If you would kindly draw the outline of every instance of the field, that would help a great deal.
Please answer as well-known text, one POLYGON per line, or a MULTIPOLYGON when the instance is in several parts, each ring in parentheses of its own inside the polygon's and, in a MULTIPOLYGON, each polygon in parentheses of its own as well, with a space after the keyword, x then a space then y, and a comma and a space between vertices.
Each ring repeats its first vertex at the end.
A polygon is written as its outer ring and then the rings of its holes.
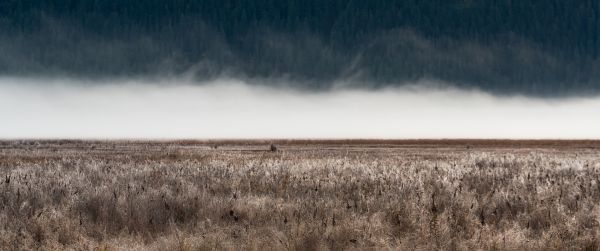
POLYGON ((379 141, 371 140, 307 141, 275 141, 277 151, 269 151, 271 141, 175 141, 153 142, 129 141, 0 141, 0 250, 56 249, 93 250, 366 250, 598 250, 600 246, 600 141, 519 141, 465 140, 379 141))

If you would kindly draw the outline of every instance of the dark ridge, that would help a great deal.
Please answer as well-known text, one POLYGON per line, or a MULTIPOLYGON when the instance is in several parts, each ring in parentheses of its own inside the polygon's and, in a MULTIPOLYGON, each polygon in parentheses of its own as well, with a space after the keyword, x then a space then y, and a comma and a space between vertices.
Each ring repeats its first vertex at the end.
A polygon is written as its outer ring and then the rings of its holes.
POLYGON ((593 0, 509 0, 491 1, 469 0, 265 0, 255 1, 233 0, 124 0, 114 1, 80 0, 8 0, 0 3, 0 74, 6 76, 25 76, 95 78, 191 76, 200 81, 226 76, 242 78, 265 84, 283 84, 268 79, 284 79, 286 83, 298 88, 327 89, 337 80, 352 80, 364 88, 377 88, 428 79, 451 83, 462 88, 475 88, 499 94, 522 94, 538 96, 594 95, 600 90, 599 61, 600 3, 593 0))

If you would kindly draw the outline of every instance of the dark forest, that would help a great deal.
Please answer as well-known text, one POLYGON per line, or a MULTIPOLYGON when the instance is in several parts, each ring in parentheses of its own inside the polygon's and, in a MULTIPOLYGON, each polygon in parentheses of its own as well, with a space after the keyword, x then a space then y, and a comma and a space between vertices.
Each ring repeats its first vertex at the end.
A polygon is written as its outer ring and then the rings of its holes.
POLYGON ((592 93, 600 91, 599 33, 600 29, 600 2, 589 0, 566 1, 562 0, 507 0, 493 1, 471 0, 265 0, 255 1, 233 0, 122 0, 118 1, 96 0, 6 0, 0 3, 0 74, 7 76, 27 76, 88 78, 159 77, 190 76, 199 81, 225 76, 246 79, 259 83, 281 82, 299 88, 328 89, 337 81, 361 82, 365 86, 374 88, 412 83, 421 80, 435 80, 462 88, 474 88, 501 94, 523 94, 539 96, 592 93))

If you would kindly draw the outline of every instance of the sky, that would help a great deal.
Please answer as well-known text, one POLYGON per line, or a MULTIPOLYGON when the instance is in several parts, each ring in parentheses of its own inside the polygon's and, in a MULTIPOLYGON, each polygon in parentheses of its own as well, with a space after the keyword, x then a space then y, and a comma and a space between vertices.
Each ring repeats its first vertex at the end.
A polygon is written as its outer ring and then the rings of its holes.
POLYGON ((0 139, 238 139, 315 138, 319 139, 340 138, 375 139, 473 138, 532 139, 599 139, 600 99, 594 97, 549 99, 520 96, 499 96, 471 90, 460 90, 452 87, 440 88, 440 84, 418 83, 401 87, 378 89, 339 88, 326 91, 303 91, 286 88, 252 85, 237 79, 220 79, 199 84, 181 79, 153 81, 117 80, 100 84, 88 81, 59 79, 1 78, 0 83, 0 139))

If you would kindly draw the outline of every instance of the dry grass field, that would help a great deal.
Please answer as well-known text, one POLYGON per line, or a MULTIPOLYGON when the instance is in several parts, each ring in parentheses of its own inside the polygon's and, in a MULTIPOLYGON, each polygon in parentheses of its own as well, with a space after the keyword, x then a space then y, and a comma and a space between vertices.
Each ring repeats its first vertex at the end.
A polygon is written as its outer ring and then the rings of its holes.
POLYGON ((270 152, 268 141, 180 141, 176 142, 98 141, 5 141, 0 143, 0 250, 266 250, 586 250, 598 250, 600 245, 600 142, 590 141, 348 141, 278 141, 278 151, 270 152))

